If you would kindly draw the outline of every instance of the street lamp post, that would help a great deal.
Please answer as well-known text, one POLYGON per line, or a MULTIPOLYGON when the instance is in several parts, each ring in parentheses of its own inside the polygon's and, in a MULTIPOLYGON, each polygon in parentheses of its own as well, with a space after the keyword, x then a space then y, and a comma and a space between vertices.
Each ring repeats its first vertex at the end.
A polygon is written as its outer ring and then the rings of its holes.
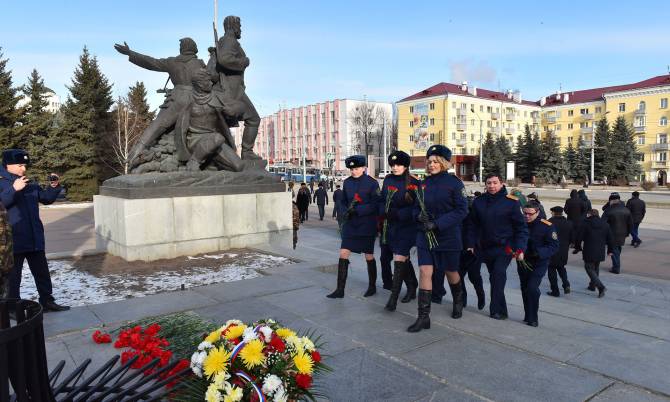
POLYGON ((483 121, 479 115, 474 109, 474 107, 471 107, 471 112, 472 112, 476 115, 479 120, 480 124, 479 143, 480 147, 479 148, 479 183, 482 184, 483 182, 483 121))

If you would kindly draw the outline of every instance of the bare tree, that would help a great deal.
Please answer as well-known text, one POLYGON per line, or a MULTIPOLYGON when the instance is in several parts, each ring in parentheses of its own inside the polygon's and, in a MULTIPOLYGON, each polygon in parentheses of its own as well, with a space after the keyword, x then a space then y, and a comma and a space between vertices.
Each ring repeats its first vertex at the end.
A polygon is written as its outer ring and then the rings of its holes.
POLYGON ((132 111, 127 99, 119 97, 113 110, 116 122, 116 129, 113 136, 108 137, 108 145, 111 151, 111 155, 110 159, 105 163, 118 174, 128 174, 130 169, 128 157, 133 146, 139 138, 142 133, 144 124, 142 117, 132 111))
POLYGON ((371 150, 371 147, 375 138, 379 136, 378 125, 380 122, 380 112, 381 108, 377 107, 374 103, 363 101, 358 104, 349 114, 348 118, 352 127, 352 131, 355 136, 355 146, 360 150, 362 147, 363 153, 367 158, 371 150))

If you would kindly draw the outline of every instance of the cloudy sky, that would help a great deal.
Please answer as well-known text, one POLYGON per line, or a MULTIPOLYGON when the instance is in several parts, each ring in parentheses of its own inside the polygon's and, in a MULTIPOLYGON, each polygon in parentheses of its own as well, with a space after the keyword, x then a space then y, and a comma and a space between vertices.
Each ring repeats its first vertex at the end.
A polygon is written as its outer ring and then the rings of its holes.
MULTIPOLYGON (((233 14, 242 17, 243 35, 241 42, 252 62, 246 73, 247 92, 262 116, 271 113, 281 105, 292 107, 337 98, 364 98, 385 101, 395 101, 442 81, 457 82, 465 80, 487 89, 519 89, 524 99, 535 100, 560 88, 572 90, 634 82, 667 73, 670 62, 667 25, 670 6, 669 1, 638 1, 634 4, 599 1, 581 2, 457 2, 432 0, 414 1, 292 1, 220 0, 219 5, 219 27, 224 15, 233 14)), ((98 58, 103 72, 114 85, 114 96, 124 95, 130 85, 143 80, 150 91, 150 103, 157 108, 163 97, 154 91, 163 86, 168 75, 144 70, 131 64, 113 49, 114 43, 126 41, 133 50, 157 57, 177 55, 179 38, 190 36, 199 44, 201 58, 206 58, 206 48, 212 44, 213 0, 176 1, 40 1, 10 1, 3 4, 0 28, 0 44, 16 84, 23 84, 33 68, 38 70, 48 85, 64 98, 68 95, 67 87, 84 45, 98 58)))

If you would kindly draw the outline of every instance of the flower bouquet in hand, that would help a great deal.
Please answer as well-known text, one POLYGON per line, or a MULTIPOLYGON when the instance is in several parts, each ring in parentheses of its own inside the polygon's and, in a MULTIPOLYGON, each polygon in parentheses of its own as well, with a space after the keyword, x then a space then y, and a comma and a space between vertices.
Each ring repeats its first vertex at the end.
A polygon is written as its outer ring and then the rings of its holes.
POLYGON ((346 222, 347 221, 355 214, 355 209, 354 211, 355 206, 362 203, 363 201, 359 194, 355 192, 353 199, 345 212, 339 228, 341 233, 346 222))
POLYGON ((273 320, 264 320, 247 325, 238 320, 229 320, 226 324, 208 335, 193 354, 191 360, 191 367, 194 374, 193 380, 186 384, 188 390, 181 400, 213 401, 278 401, 315 400, 321 396, 313 384, 314 377, 331 369, 322 363, 317 339, 310 339, 311 333, 301 337, 291 329, 283 327, 273 320))
MULTIPOLYGON (((396 186, 389 185, 387 188, 387 194, 385 202, 385 209, 383 213, 388 214, 390 207, 391 202, 394 195, 398 190, 396 186)), ((385 217, 384 219, 382 231, 382 244, 387 244, 388 217, 385 217)))
MULTIPOLYGON (((425 184, 420 187, 414 184, 409 184, 406 190, 414 192, 419 203, 420 209, 419 221, 425 224, 430 221, 430 216, 425 207, 424 198, 425 184)), ((438 242, 434 232, 431 228, 431 230, 426 230, 425 233, 429 248, 431 250, 438 245, 438 242)))
POLYGON ((527 262, 525 258, 521 260, 518 259, 519 255, 524 253, 523 252, 520 248, 515 251, 513 251, 511 247, 509 245, 505 247, 505 253, 512 256, 512 258, 516 259, 517 264, 524 269, 531 271, 533 271, 533 268, 531 264, 527 262))

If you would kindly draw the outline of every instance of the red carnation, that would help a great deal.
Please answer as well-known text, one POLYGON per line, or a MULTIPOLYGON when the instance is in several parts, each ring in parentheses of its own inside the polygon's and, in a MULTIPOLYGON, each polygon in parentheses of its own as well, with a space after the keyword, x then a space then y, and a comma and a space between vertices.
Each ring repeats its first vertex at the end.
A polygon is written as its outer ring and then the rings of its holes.
POLYGON ((511 255, 513 251, 511 247, 508 245, 507 245, 504 250, 506 255, 511 255))
POLYGON ((279 336, 273 334, 272 338, 269 345, 282 354, 285 350, 285 345, 283 341, 281 340, 279 336))
POLYGON ((295 378, 296 379, 296 383, 300 388, 304 389, 308 389, 311 387, 312 383, 312 377, 308 375, 304 374, 297 374, 295 378))
POLYGON ((158 324, 155 323, 151 325, 145 330, 145 334, 150 336, 154 336, 155 335, 159 332, 161 328, 158 324))
POLYGON ((427 185, 426 184, 422 184, 421 186, 422 190, 425 190, 427 185))
POLYGON ((109 334, 103 333, 102 334, 100 330, 96 330, 92 335, 92 338, 94 342, 98 344, 107 343, 111 343, 111 337, 109 334))
POLYGON ((515 253, 515 256, 519 256, 519 255, 524 253, 525 252, 521 249, 517 249, 515 253))
POLYGON ((355 193, 354 196, 354 200, 359 203, 362 203, 363 201, 359 194, 357 193, 355 193))
POLYGON ((312 359, 315 363, 319 363, 321 360, 321 356, 319 352, 318 351, 314 351, 311 353, 312 359))
POLYGON ((410 191, 417 191, 418 189, 417 185, 415 184, 411 184, 407 185, 407 190, 410 191))
POLYGON ((387 187, 388 191, 398 191, 398 188, 394 186, 390 185, 387 187))

